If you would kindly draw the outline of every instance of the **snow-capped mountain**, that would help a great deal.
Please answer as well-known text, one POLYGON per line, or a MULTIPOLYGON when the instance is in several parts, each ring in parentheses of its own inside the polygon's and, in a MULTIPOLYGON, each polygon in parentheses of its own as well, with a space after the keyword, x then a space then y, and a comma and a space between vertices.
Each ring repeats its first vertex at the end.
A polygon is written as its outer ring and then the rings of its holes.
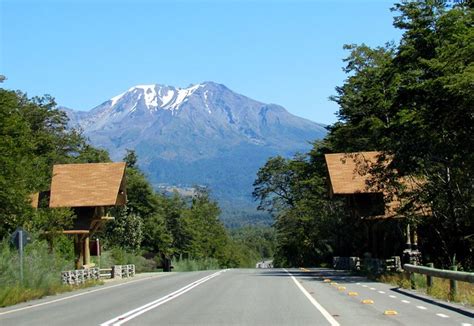
POLYGON ((108 149, 114 160, 120 160, 127 149, 136 149, 141 167, 149 176, 155 185, 209 185, 216 197, 234 201, 238 200, 249 201, 257 169, 271 156, 280 155, 288 156, 310 148, 309 142, 323 137, 326 131, 323 125, 292 115, 282 107, 274 104, 265 104, 236 93, 223 85, 212 82, 207 82, 184 88, 159 85, 137 85, 101 104, 87 113, 67 110, 72 125, 79 125, 94 145, 108 149))

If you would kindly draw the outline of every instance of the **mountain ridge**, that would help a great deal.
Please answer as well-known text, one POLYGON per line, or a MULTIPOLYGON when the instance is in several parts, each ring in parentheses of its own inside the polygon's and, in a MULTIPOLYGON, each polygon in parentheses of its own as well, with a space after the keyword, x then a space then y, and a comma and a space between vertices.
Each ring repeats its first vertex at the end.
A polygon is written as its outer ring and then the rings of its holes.
POLYGON ((158 84, 142 85, 133 86, 126 91, 110 98, 87 112, 64 109, 69 118, 71 126, 79 126, 95 146, 107 149, 114 161, 123 158, 126 149, 134 149, 139 157, 139 164, 154 185, 184 186, 205 185, 209 186, 218 200, 246 205, 253 205, 251 197, 252 184, 258 170, 270 156, 280 155, 288 157, 311 148, 310 142, 324 137, 326 130, 324 125, 295 116, 279 105, 263 103, 232 91, 224 85, 213 82, 204 82, 184 88, 158 84))

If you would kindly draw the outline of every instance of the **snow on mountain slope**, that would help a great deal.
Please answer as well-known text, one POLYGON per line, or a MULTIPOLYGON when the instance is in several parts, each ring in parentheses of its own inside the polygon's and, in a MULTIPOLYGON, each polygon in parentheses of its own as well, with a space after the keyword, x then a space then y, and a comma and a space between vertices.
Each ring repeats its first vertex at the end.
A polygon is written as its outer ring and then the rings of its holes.
POLYGON ((150 110, 164 109, 167 110, 175 110, 179 109, 180 105, 187 100, 187 97, 191 95, 199 88, 205 86, 202 84, 194 85, 194 86, 182 89, 183 88, 177 88, 155 84, 150 85, 138 85, 131 88, 128 91, 114 97, 109 100, 111 108, 112 107, 120 103, 121 99, 127 96, 130 96, 130 93, 138 95, 138 100, 143 98, 145 106, 150 110))

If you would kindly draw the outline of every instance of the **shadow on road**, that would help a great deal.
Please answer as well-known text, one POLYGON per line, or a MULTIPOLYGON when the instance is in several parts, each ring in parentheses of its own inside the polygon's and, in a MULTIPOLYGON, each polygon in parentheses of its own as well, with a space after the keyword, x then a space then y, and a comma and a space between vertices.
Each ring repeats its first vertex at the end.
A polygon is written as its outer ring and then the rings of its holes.
MULTIPOLYGON (((329 269, 321 269, 304 270, 300 270, 290 269, 289 271, 293 276, 307 279, 312 279, 316 281, 322 281, 327 278, 339 283, 350 283, 359 282, 366 279, 362 277, 350 275, 347 271, 340 271, 329 269)), ((291 276, 284 270, 280 269, 262 269, 254 276, 261 277, 269 276, 272 277, 287 277, 291 276)))
MULTIPOLYGON (((315 281, 322 282, 327 278, 342 285, 359 282, 371 282, 364 277, 351 275, 346 271, 340 271, 320 268, 318 269, 305 270, 297 269, 290 269, 289 272, 294 276, 298 278, 302 278, 308 281, 315 281)), ((461 307, 442 302, 401 288, 391 288, 390 290, 395 292, 418 300, 444 308, 471 318, 474 318, 474 314, 466 308, 464 309, 461 307)), ((257 277, 290 277, 289 273, 282 269, 262 269, 254 275, 257 277)))
POLYGON ((466 309, 468 308, 465 309, 448 304, 450 303, 445 303, 431 299, 431 298, 420 295, 401 288, 393 288, 391 290, 397 293, 402 294, 409 297, 434 305, 453 311, 471 318, 474 318, 474 313, 471 312, 466 309))

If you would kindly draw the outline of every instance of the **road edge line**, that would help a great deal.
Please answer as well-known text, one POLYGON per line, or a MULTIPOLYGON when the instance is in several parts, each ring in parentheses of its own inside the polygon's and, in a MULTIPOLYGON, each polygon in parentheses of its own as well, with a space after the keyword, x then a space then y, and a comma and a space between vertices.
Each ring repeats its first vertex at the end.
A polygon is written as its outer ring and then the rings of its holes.
MULTIPOLYGON (((89 288, 92 290, 83 289, 86 291, 80 293, 72 294, 72 295, 36 304, 10 310, 4 311, 5 312, 0 312, 0 316, 16 312, 34 308, 62 301, 85 295, 113 288, 126 285, 131 284, 142 281, 152 278, 162 277, 166 275, 172 275, 170 274, 166 274, 162 275, 160 274, 135 280, 131 280, 123 283, 113 284, 108 286, 104 285, 99 285, 99 287, 94 289, 94 287, 89 288)), ((29 302, 27 301, 18 304, 23 304, 29 302)), ((62 293, 67 293, 66 291, 62 293)), ((56 295, 63 294, 60 293, 56 295)), ((36 300, 41 300, 41 298, 36 300)), ((3 308, 8 308, 7 306, 3 308)))
POLYGON ((306 297, 319 311, 325 318, 330 324, 332 326, 340 326, 340 325, 327 310, 318 303, 314 297, 310 295, 307 291, 287 269, 283 269, 291 278, 300 290, 306 297))

